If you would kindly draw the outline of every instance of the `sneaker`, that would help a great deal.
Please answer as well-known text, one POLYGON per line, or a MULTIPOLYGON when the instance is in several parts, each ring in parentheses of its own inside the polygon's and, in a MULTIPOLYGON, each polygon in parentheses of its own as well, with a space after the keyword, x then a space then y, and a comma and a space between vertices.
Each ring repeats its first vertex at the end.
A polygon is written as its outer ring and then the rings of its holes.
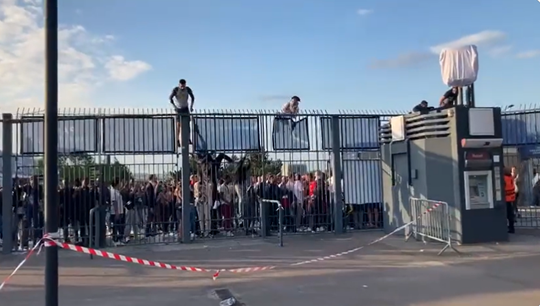
POLYGON ((230 231, 228 231, 228 233, 227 231, 225 235, 228 237, 232 237, 235 235, 230 231))
POLYGON ((191 241, 194 241, 195 239, 195 233, 191 233, 190 236, 191 241))

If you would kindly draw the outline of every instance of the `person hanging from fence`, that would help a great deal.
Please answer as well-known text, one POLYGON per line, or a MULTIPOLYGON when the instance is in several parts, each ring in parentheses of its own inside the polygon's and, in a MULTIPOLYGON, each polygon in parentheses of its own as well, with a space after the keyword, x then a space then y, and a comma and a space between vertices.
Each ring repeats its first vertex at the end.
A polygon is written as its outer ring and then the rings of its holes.
POLYGON ((515 231, 514 225, 515 221, 514 208, 514 204, 516 197, 514 179, 512 176, 511 170, 505 167, 504 172, 504 178, 505 194, 506 210, 508 225, 508 233, 514 233, 515 231))
POLYGON ((177 116, 177 133, 176 131, 177 146, 180 147, 181 145, 180 136, 181 138, 181 123, 182 115, 187 114, 189 115, 193 110, 195 98, 192 89, 185 84, 187 83, 185 79, 179 79, 179 85, 173 89, 169 97, 170 102, 175 109, 177 116), (189 105, 189 99, 191 99, 191 103, 189 105))
POLYGON ((284 104, 279 115, 275 117, 274 126, 274 132, 278 133, 284 130, 284 128, 290 125, 292 131, 296 125, 295 119, 299 112, 299 104, 301 100, 298 96, 293 96, 290 101, 284 104))

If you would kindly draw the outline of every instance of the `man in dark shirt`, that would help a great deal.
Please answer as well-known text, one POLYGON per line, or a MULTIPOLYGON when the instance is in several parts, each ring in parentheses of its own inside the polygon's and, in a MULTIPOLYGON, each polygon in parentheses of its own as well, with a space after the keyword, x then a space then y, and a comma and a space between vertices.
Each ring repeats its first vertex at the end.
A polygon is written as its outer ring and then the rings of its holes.
POLYGON ((181 128, 181 118, 183 114, 188 114, 193 111, 193 107, 195 99, 193 92, 190 87, 186 86, 186 79, 181 79, 178 86, 173 89, 169 97, 170 102, 176 110, 177 116, 177 144, 180 148, 181 144, 180 142, 181 128), (191 104, 188 103, 189 98, 191 98, 191 104))
POLYGON ((145 236, 148 237, 155 235, 155 227, 154 223, 156 202, 157 198, 157 177, 153 174, 149 176, 148 181, 146 185, 144 194, 145 198, 145 202, 148 208, 148 214, 145 231, 145 236))
POLYGON ((425 112, 430 110, 430 107, 428 107, 428 102, 424 100, 420 102, 421 103, 417 105, 413 108, 413 112, 425 112))
POLYGON ((441 97, 440 102, 440 107, 450 107, 455 105, 456 104, 459 92, 458 87, 452 87, 450 90, 446 91, 444 95, 441 97))

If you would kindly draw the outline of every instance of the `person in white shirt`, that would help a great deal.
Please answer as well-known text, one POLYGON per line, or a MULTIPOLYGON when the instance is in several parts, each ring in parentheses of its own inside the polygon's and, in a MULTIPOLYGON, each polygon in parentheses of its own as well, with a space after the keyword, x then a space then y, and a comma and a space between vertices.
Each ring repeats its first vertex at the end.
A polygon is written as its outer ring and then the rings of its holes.
POLYGON ((300 228, 304 212, 303 206, 304 204, 304 183, 302 182, 302 178, 300 174, 296 174, 294 178, 293 189, 294 200, 293 203, 293 207, 295 211, 295 230, 300 230, 300 228))
POLYGON ((120 179, 116 177, 111 185, 110 190, 111 207, 110 210, 111 219, 113 220, 113 230, 112 234, 114 243, 118 245, 123 244, 124 234, 125 215, 124 212, 124 204, 122 196, 120 192, 120 179))
POLYGON ((533 177, 532 182, 532 186, 533 188, 536 184, 540 179, 540 178, 539 174, 538 174, 536 169, 533 169, 533 177))
POLYGON ((228 178, 220 180, 218 190, 220 198, 220 211, 223 218, 223 227, 227 236, 233 236, 232 230, 233 230, 232 224, 233 212, 233 202, 232 204, 233 196, 233 190, 228 185, 228 178))

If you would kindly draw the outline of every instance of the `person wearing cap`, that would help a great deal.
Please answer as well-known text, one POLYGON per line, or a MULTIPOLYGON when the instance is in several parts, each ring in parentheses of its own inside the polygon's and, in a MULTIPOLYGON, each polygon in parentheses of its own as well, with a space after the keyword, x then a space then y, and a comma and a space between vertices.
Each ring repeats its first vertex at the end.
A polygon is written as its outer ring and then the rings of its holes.
POLYGON ((190 114, 190 112, 193 112, 193 108, 195 99, 193 92, 190 87, 186 86, 186 79, 179 79, 179 85, 173 89, 169 97, 170 102, 173 106, 177 114, 177 131, 176 136, 178 148, 181 146, 180 140, 181 130, 181 118, 183 114, 190 114), (188 103, 189 98, 191 98, 191 104, 188 103))

